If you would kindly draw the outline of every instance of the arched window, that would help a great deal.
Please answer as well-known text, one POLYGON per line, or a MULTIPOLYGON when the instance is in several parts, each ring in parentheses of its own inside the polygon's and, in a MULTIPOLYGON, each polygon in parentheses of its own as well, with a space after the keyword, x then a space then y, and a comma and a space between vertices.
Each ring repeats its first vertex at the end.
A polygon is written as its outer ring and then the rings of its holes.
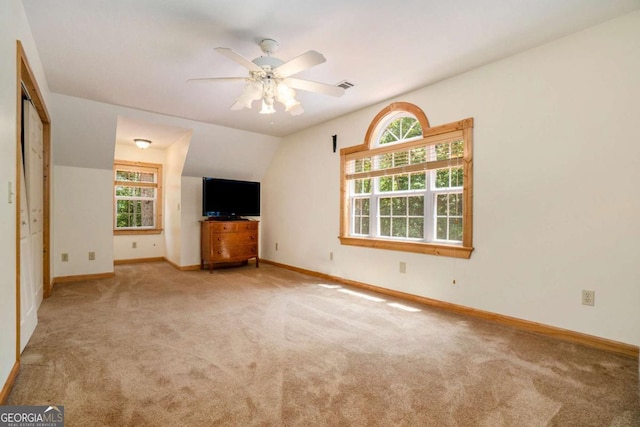
POLYGON ((472 135, 473 119, 468 119, 432 128, 423 112, 417 106, 407 103, 395 103, 382 110, 372 121, 362 145, 341 150, 342 171, 341 220, 340 241, 345 244, 468 258, 472 250, 472 135))

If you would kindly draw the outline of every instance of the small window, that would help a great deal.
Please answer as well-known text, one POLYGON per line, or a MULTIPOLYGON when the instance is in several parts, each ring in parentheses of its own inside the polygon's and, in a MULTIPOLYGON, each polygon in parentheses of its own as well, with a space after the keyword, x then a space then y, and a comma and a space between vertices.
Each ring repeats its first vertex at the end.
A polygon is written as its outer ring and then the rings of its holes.
POLYGON ((162 165, 149 163, 121 161, 117 160, 114 163, 114 234, 125 234, 160 233, 162 229, 162 165))
POLYGON ((468 258, 472 250, 472 158, 471 141, 472 119, 431 128, 425 115, 417 106, 405 103, 395 103, 379 113, 369 127, 365 144, 341 150, 343 191, 341 209, 342 214, 340 239, 343 244, 372 247, 468 258))

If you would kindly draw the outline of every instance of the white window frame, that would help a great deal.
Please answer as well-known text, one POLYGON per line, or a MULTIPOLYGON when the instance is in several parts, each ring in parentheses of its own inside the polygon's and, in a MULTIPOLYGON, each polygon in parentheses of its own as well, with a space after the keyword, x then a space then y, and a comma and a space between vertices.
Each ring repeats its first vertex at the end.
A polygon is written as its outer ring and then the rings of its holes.
POLYGON ((113 226, 115 235, 138 234, 158 234, 162 232, 162 164, 138 162, 121 160, 115 160, 113 171, 114 180, 113 193, 113 226), (117 206, 119 200, 134 200, 153 201, 153 205, 154 217, 152 226, 144 226, 122 227, 117 227, 117 206), (155 188, 155 196, 153 199, 144 197, 124 197, 116 195, 116 187, 123 186, 142 188, 155 188), (117 181, 117 171, 126 171, 148 173, 153 173, 155 177, 155 182, 117 181))

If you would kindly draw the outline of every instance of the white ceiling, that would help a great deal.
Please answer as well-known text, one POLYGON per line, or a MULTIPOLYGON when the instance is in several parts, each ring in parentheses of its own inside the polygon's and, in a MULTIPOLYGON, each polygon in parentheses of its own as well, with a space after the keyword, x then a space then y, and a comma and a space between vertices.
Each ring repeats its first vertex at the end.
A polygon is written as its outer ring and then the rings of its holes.
POLYGON ((22 0, 39 51, 50 90, 57 93, 276 136, 284 136, 344 114, 374 104, 640 8, 640 0, 333 0, 313 1, 289 0, 91 0, 22 0), (276 56, 286 61, 312 49, 324 54, 328 62, 299 73, 296 77, 332 84, 347 80, 356 85, 339 98, 297 91, 305 113, 294 117, 282 111, 270 116, 259 115, 256 101, 253 110, 233 111, 229 109, 243 89, 242 83, 185 83, 188 78, 246 76, 245 69, 214 51, 215 46, 229 47, 251 60, 261 54, 258 42, 264 38, 273 38, 281 44, 276 56))

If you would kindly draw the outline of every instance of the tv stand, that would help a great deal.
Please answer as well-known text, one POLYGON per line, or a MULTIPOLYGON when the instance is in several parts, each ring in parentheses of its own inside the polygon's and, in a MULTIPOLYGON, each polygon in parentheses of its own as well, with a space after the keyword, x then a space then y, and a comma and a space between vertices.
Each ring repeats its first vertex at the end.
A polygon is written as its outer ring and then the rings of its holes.
POLYGON ((258 248, 258 221, 242 220, 209 220, 201 221, 201 269, 208 267, 211 274, 215 264, 241 262, 246 263, 250 258, 255 258, 257 269, 259 265, 258 248))

